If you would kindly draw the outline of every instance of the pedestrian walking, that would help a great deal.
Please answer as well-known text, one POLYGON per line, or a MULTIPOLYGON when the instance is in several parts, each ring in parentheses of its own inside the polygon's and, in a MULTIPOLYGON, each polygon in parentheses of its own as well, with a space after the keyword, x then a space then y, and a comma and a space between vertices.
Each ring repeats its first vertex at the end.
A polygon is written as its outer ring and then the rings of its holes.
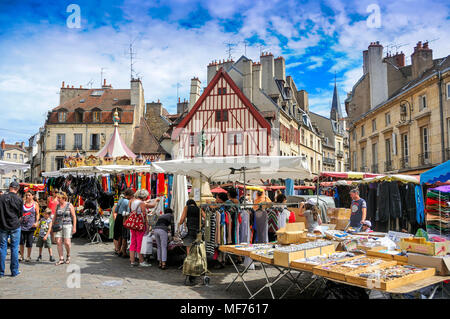
POLYGON ((76 231, 76 219, 75 210, 72 204, 68 202, 67 194, 63 192, 57 193, 58 203, 55 214, 52 221, 52 230, 55 236, 59 256, 59 260, 55 265, 60 265, 65 263, 68 264, 70 263, 70 258, 71 240, 72 236, 76 231), (64 246, 66 250, 66 260, 64 260, 63 242, 64 240, 64 246))
POLYGON ((159 263, 159 268, 163 269, 163 270, 167 269, 166 263, 167 259, 167 250, 169 234, 169 229, 172 236, 173 236, 174 226, 174 221, 173 212, 171 208, 166 208, 163 215, 159 216, 159 217, 154 227, 154 235, 156 240, 157 248, 157 259, 159 263))
MULTIPOLYGON (((53 220, 53 217, 56 211, 56 208, 58 204, 59 203, 56 195, 58 191, 55 189, 53 189, 50 196, 47 199, 47 208, 50 208, 51 210, 51 217, 53 220)), ((51 234, 51 239, 53 244, 57 243, 56 242, 56 240, 52 231, 51 234)))
POLYGON ((55 262, 52 253, 52 243, 50 234, 52 225, 52 217, 51 219, 52 210, 48 207, 44 212, 42 217, 39 222, 40 226, 39 235, 38 240, 36 245, 39 249, 39 255, 36 261, 39 262, 42 260, 42 251, 44 245, 48 249, 50 258, 50 262, 55 262))
POLYGON ((13 181, 9 187, 9 192, 0 196, 0 277, 5 276, 5 266, 7 253, 8 237, 11 239, 11 259, 10 264, 11 276, 15 277, 20 274, 19 267, 19 246, 21 229, 20 226, 20 218, 22 217, 23 207, 23 201, 17 194, 20 187, 18 182, 13 181))
POLYGON ((31 253, 33 245, 34 234, 39 223, 39 207, 37 203, 33 200, 33 195, 29 190, 25 194, 24 199, 23 210, 21 224, 20 252, 20 261, 31 262, 31 253), (25 260, 24 251, 25 245, 27 248, 27 257, 25 260))

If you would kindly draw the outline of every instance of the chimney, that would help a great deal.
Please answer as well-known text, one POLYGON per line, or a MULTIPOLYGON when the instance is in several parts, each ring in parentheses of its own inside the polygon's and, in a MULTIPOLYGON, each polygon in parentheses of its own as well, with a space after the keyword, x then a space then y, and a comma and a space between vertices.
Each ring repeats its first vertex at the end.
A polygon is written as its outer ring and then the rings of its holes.
POLYGON ((207 84, 208 86, 210 82, 215 75, 219 68, 218 67, 218 63, 215 61, 214 61, 210 63, 207 68, 207 84))
POLYGON ((275 78, 279 80, 283 80, 285 83, 286 81, 285 60, 284 58, 280 56, 274 60, 275 76, 275 78))
MULTIPOLYGON (((383 46, 377 41, 370 44, 368 48, 367 59, 367 70, 369 74, 370 92, 370 108, 374 108, 381 103, 387 100, 388 96, 387 73, 387 67, 386 63, 383 63, 383 46)), ((369 111, 369 109, 363 111, 363 113, 369 111)))
POLYGON ((144 116, 145 109, 144 92, 142 85, 142 83, 140 79, 132 79, 130 82, 130 103, 134 108, 134 123, 139 123, 142 116, 144 116))
POLYGON ((259 63, 253 63, 252 68, 252 98, 254 99, 257 95, 259 91, 261 88, 261 64, 259 63))
POLYGON ((263 54, 260 58, 262 71, 262 88, 265 92, 265 93, 269 95, 272 94, 276 94, 277 92, 274 81, 274 58, 272 54, 270 53, 263 54))
POLYGON ((363 74, 369 73, 368 72, 368 50, 364 50, 363 53, 363 74))
POLYGON ((182 102, 181 103, 179 99, 179 102, 177 104, 177 114, 181 114, 188 110, 189 109, 189 105, 188 101, 185 100, 182 102))
POLYGON ((66 82, 62 81, 62 88, 64 88, 65 83, 66 82))
POLYGON ((248 59, 244 59, 242 60, 243 86, 243 92, 246 97, 251 101, 253 100, 252 93, 252 89, 253 85, 252 80, 252 67, 253 65, 252 60, 248 59))
POLYGON ((421 76, 426 70, 430 69, 433 65, 433 59, 432 50, 428 46, 428 42, 425 42, 422 47, 422 43, 423 42, 419 41, 416 46, 412 55, 411 54, 412 72, 412 78, 415 79, 421 76))
POLYGON ((189 112, 198 100, 200 96, 200 91, 201 87, 200 85, 201 83, 199 79, 195 77, 191 79, 190 99, 189 102, 189 112))
POLYGON ((300 108, 306 112, 309 112, 309 102, 308 95, 307 91, 303 90, 301 90, 297 92, 297 98, 300 108))
POLYGON ((158 99, 158 102, 156 102, 146 103, 146 118, 159 118, 162 114, 162 104, 158 99))
POLYGON ((6 148, 6 144, 4 140, 5 139, 2 139, 1 144, 1 149, 5 150, 4 149, 6 148))
POLYGON ((25 149, 25 143, 23 142, 21 142, 20 145, 22 149, 25 149))

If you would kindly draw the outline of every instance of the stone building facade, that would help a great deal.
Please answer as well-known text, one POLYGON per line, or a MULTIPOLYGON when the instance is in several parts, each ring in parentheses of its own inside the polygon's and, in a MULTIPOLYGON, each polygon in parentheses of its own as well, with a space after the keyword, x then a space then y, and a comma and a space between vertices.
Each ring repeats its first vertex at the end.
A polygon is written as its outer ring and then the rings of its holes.
MULTIPOLYGON (((0 144, 0 160, 5 161, 18 163, 25 164, 28 160, 28 152, 23 142, 18 142, 14 144, 6 144, 3 139, 0 144)), ((0 190, 7 190, 9 187, 9 185, 12 181, 23 182, 25 181, 25 172, 21 170, 15 170, 11 172, 6 174, 0 174, 0 190)))
POLYGON ((450 139, 450 57, 433 59, 432 51, 427 42, 417 44, 411 56, 412 65, 405 65, 405 57, 403 53, 382 57, 382 46, 377 42, 371 44, 367 50, 363 52, 364 74, 353 88, 346 101, 346 107, 350 122, 350 148, 352 169, 356 170, 386 173, 419 174, 449 159, 450 139))

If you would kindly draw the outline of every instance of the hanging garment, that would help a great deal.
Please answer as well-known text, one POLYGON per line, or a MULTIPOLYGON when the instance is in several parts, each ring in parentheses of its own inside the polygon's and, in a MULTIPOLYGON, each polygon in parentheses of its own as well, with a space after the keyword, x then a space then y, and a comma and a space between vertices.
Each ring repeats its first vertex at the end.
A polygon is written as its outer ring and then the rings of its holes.
POLYGON ((158 195, 160 194, 164 194, 164 187, 165 183, 164 174, 162 173, 158 173, 157 178, 157 188, 156 190, 158 195))
POLYGON ((249 220, 250 216, 248 211, 246 210, 241 210, 240 215, 241 219, 241 223, 239 226, 239 235, 240 233, 239 239, 239 243, 249 243, 250 241, 250 225, 249 220))
POLYGON ((379 216, 379 220, 377 221, 384 222, 382 223, 387 222, 390 215, 390 206, 389 187, 389 183, 385 182, 383 182, 379 184, 379 192, 377 204, 379 216))
POLYGON ((398 184, 397 182, 390 182, 389 185, 389 189, 390 215, 388 215, 392 218, 401 218, 402 214, 401 213, 402 208, 401 205, 401 200, 399 191, 398 184))
POLYGON ((150 173, 146 173, 146 188, 150 195, 152 194, 151 187, 151 175, 150 173))
POLYGON ((416 220, 419 225, 424 223, 424 206, 422 189, 420 185, 416 185, 415 188, 415 192, 416 212, 416 220))
POLYGON ((255 221, 256 235, 256 239, 255 243, 267 243, 268 241, 268 217, 266 212, 261 210, 257 210, 255 213, 255 221))
POLYGON ((146 179, 147 181, 146 177, 146 174, 145 173, 141 175, 141 188, 139 189, 146 189, 146 179))
POLYGON ((370 184, 368 197, 367 206, 367 214, 366 219, 374 222, 376 220, 377 200, 377 184, 370 184))

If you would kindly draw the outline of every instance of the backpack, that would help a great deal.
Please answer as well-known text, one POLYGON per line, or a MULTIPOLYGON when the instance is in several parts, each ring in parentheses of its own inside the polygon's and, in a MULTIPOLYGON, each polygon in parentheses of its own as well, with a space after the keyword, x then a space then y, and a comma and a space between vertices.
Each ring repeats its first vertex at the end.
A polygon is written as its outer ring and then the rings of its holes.
POLYGON ((192 245, 190 249, 189 254, 184 261, 183 266, 183 275, 188 276, 201 276, 207 272, 207 262, 205 242, 200 240, 196 240, 192 245))

